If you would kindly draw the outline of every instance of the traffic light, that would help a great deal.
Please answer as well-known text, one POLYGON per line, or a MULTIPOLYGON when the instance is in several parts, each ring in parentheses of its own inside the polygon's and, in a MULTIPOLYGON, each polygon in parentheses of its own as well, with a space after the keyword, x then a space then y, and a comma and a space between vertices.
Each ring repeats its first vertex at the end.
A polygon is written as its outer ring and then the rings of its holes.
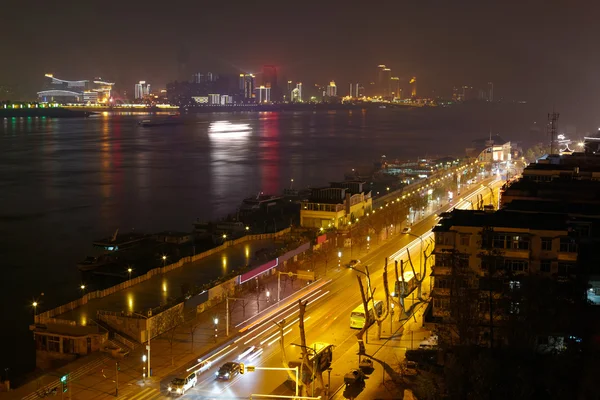
POLYGON ((244 363, 240 363, 240 374, 244 374, 245 372, 245 367, 244 363))
POLYGON ((116 362, 117 371, 120 371, 120 363, 118 362, 116 362))
POLYGON ((63 375, 60 380, 62 384, 62 389, 63 393, 67 392, 68 388, 68 375, 63 375))

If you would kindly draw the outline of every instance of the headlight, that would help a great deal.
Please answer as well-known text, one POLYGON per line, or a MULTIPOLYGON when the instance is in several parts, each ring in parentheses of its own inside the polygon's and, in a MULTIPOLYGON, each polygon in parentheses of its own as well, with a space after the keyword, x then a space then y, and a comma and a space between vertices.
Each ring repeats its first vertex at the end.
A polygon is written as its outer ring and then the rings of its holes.
POLYGON ((181 387, 180 389, 179 387, 177 390, 177 393, 181 393, 182 391, 181 387))
POLYGON ((216 374, 214 375, 219 376, 219 372, 218 371, 214 373, 216 374))
POLYGON ((169 385, 168 390, 169 392, 173 390, 172 389, 169 385))
POLYGON ((229 375, 231 374, 227 373, 226 372, 225 377, 229 377, 229 375))

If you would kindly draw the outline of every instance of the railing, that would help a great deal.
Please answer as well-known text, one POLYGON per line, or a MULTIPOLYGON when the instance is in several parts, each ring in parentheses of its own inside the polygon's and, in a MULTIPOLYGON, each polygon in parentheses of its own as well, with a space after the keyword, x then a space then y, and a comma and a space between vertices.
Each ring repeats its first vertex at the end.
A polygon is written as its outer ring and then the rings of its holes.
POLYGON ((134 350, 136 346, 136 343, 135 343, 116 332, 114 332, 114 338, 128 347, 132 350, 134 350))
POLYGON ((291 229, 289 227, 280 231, 273 233, 249 235, 244 236, 235 240, 227 241, 217 247, 198 254, 192 257, 185 257, 174 263, 166 266, 153 269, 144 274, 103 290, 94 291, 86 294, 80 298, 37 315, 36 321, 44 321, 49 320, 56 316, 73 310, 85 304, 90 300, 97 298, 102 298, 145 281, 156 275, 165 273, 181 267, 186 264, 197 261, 219 252, 229 247, 252 240, 261 240, 275 238, 289 233, 291 229))

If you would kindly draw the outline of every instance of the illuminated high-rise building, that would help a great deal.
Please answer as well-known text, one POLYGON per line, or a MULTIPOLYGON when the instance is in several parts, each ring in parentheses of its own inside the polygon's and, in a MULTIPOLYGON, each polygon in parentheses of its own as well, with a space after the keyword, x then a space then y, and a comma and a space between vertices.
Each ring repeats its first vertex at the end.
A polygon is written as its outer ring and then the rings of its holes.
POLYGON ((349 86, 349 97, 356 98, 360 98, 364 96, 364 86, 360 83, 350 83, 349 86))
POLYGON ((271 87, 269 86, 262 85, 257 88, 256 89, 256 101, 259 103, 270 103, 271 101, 271 87))
POLYGON ((330 82, 326 89, 326 95, 329 97, 336 97, 337 95, 337 89, 336 85, 334 81, 330 81, 330 82))
POLYGON ((392 95, 391 84, 391 69, 387 68, 385 68, 382 72, 382 94, 383 98, 387 100, 391 99, 392 95))
POLYGON ((391 95, 392 99, 400 100, 402 96, 402 90, 400 85, 400 81, 399 77, 392 77, 390 78, 391 88, 391 95))
POLYGON ((298 90, 298 101, 301 102, 302 102, 302 82, 298 82, 296 85, 296 89, 298 90))
POLYGON ((135 99, 142 99, 150 94, 150 84, 145 81, 139 81, 139 83, 135 85, 134 91, 134 95, 135 99))
POLYGON ((252 74, 239 74, 239 89, 241 94, 245 100, 252 99, 255 94, 255 76, 252 74))
POLYGON ((493 102, 494 97, 494 87, 493 82, 488 82, 488 94, 487 99, 489 102, 493 102))
POLYGON ((296 87, 293 85, 293 81, 289 80, 287 82, 286 99, 289 101, 293 100, 292 99, 292 90, 296 87))
POLYGON ((411 86, 411 98, 413 98, 413 99, 417 97, 417 84, 416 77, 412 77, 409 83, 411 86))
POLYGON ((381 96, 383 95, 384 79, 384 72, 387 68, 385 65, 381 64, 377 66, 377 78, 375 84, 375 91, 374 95, 377 96, 381 96))
POLYGON ((277 70, 276 66, 272 65, 263 65, 262 78, 262 86, 269 87, 271 92, 269 101, 279 101, 281 96, 280 90, 279 90, 277 74, 277 70))

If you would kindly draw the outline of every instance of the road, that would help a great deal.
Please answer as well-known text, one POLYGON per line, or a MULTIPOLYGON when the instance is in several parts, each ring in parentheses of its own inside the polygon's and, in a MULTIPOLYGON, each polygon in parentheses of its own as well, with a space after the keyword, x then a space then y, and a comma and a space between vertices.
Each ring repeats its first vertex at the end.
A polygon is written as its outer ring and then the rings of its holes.
MULTIPOLYGON (((334 345, 331 379, 331 387, 335 397, 356 396, 341 390, 344 374, 357 365, 357 348, 356 331, 350 328, 350 313, 361 301, 356 275, 363 276, 352 270, 343 267, 328 276, 327 284, 320 289, 304 297, 309 303, 306 309, 305 322, 306 341, 309 346, 315 342, 326 342, 334 345)), ((267 320, 239 334, 224 351, 209 358, 217 367, 226 361, 236 361, 242 351, 249 346, 260 346, 264 351, 258 358, 245 364, 260 367, 282 367, 282 354, 279 346, 277 329, 273 322, 285 320, 284 336, 285 350, 288 360, 298 359, 300 350, 291 343, 301 343, 297 321, 298 315, 297 303, 279 310, 267 320)), ((287 381, 287 371, 258 371, 236 376, 231 381, 221 382, 214 379, 216 366, 200 374, 197 386, 186 393, 184 398, 201 399, 246 398, 253 394, 293 395, 293 386, 287 381)), ((415 300, 407 299, 407 308, 412 313, 408 319, 400 320, 398 311, 390 325, 390 317, 382 323, 383 338, 378 339, 376 323, 368 331, 367 354, 378 356, 378 351, 387 345, 387 338, 394 334, 394 356, 401 360, 407 347, 416 347, 427 333, 422 331, 422 313, 426 304, 417 300, 415 291, 415 300)), ((362 266, 368 265, 376 299, 384 299, 382 268, 387 257, 391 262, 388 271, 388 282, 394 282, 393 260, 406 260, 406 248, 410 250, 412 260, 416 270, 421 261, 419 256, 421 240, 410 235, 397 234, 395 238, 360 256, 362 266)), ((448 211, 451 207, 469 209, 480 194, 485 200, 490 198, 490 190, 477 184, 469 190, 463 189, 462 199, 457 200, 456 204, 444 206, 439 212, 448 211)), ((160 381, 160 390, 148 388, 122 398, 136 400, 154 400, 162 397, 170 380, 176 376, 183 376, 189 366, 160 381)), ((426 240, 430 237, 432 227, 437 223, 438 215, 431 215, 414 224, 410 233, 426 240)), ((422 285, 425 298, 429 294, 430 284, 428 275, 422 285)), ((376 385, 369 382, 360 398, 369 398, 368 391, 376 385)), ((496 181, 491 185, 494 189, 494 201, 498 198, 496 188, 500 187, 500 181, 496 181)), ((376 373, 382 376, 382 366, 376 366, 376 373)), ((324 374, 325 384, 329 378, 324 374)), ((310 396, 312 387, 307 389, 310 396)), ((317 383, 315 393, 319 393, 317 383)))

